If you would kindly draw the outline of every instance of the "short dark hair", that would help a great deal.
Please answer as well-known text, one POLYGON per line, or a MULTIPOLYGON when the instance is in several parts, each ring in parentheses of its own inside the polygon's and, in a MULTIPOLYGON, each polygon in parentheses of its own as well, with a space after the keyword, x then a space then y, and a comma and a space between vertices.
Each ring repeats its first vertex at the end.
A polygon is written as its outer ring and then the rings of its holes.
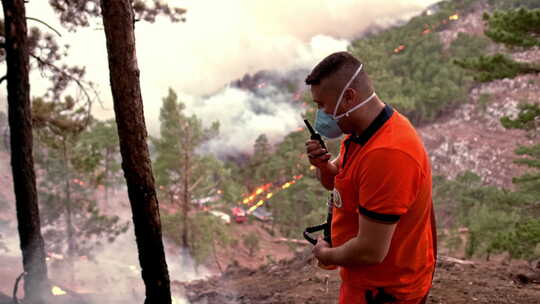
POLYGON ((323 79, 329 76, 334 74, 338 71, 345 67, 350 70, 356 70, 360 66, 361 62, 351 54, 347 52, 337 52, 330 55, 323 59, 320 63, 316 65, 308 76, 305 80, 306 85, 316 85, 320 84, 323 79))

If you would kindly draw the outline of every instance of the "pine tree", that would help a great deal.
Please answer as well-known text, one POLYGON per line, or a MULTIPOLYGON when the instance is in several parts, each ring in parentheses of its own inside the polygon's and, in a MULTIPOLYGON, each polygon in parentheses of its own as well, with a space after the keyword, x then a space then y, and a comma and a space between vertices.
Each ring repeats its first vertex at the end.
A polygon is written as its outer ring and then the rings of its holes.
POLYGON ((502 43, 509 46, 531 47, 540 45, 540 39, 538 35, 540 32, 540 9, 529 10, 524 8, 519 9, 503 11, 496 11, 492 14, 484 13, 483 18, 487 24, 487 28, 484 34, 497 43, 502 43))
POLYGON ((473 58, 458 59, 454 61, 458 66, 475 72, 474 79, 481 82, 489 82, 498 79, 509 78, 513 78, 521 74, 534 73, 540 72, 540 65, 527 63, 517 62, 512 59, 507 55, 503 54, 498 54, 494 55, 486 55, 473 58))
POLYGON ((116 185, 120 184, 122 180, 119 174, 121 168, 120 163, 120 156, 118 136, 114 120, 100 121, 92 120, 90 124, 81 134, 76 146, 74 148, 74 153, 76 156, 73 163, 75 169, 86 173, 91 179, 90 181, 93 187, 103 187, 105 192, 105 201, 108 202, 109 190, 116 185))
MULTIPOLYGON (((493 14, 485 13, 483 18, 486 23, 485 35, 492 39, 495 42, 504 44, 511 48, 528 48, 540 45, 540 39, 537 37, 540 32, 540 9, 529 10, 524 8, 504 11, 495 11, 493 14)), ((475 80, 483 82, 488 82, 496 79, 509 78, 513 78, 520 74, 535 73, 540 73, 540 63, 536 62, 532 63, 517 62, 505 54, 499 53, 492 55, 483 55, 478 57, 456 60, 455 63, 463 68, 471 70, 475 72, 475 80)))
MULTIPOLYGON (((171 304, 171 298, 170 281, 165 256, 162 237, 160 212, 147 142, 147 133, 145 124, 142 97, 136 53, 134 26, 135 18, 134 12, 139 9, 128 0, 102 0, 96 7, 100 7, 106 37, 111 87, 122 159, 122 166, 127 185, 133 218, 134 227, 143 279, 146 287, 146 295, 145 304, 171 304)), ((60 5, 69 7, 67 12, 76 6, 62 1, 60 5)), ((82 5, 83 10, 89 6, 82 5)), ((79 17, 86 14, 78 14, 79 17)))
POLYGON ((80 158, 81 154, 77 155, 74 151, 80 140, 81 135, 87 127, 92 119, 83 107, 79 107, 71 97, 67 97, 63 102, 47 102, 39 98, 33 101, 32 115, 38 142, 37 163, 43 175, 39 179, 40 196, 42 200, 44 234, 50 251, 59 254, 66 255, 71 267, 77 256, 89 255, 99 239, 105 238, 112 242, 118 234, 126 231, 128 225, 119 223, 119 218, 115 216, 106 216, 101 213, 92 194, 94 189, 88 181, 92 176, 91 172, 82 170, 74 165, 83 162, 80 158))
POLYGON ((27 274, 24 286, 26 300, 35 303, 43 303, 42 297, 50 293, 48 286, 47 267, 45 260, 44 242, 41 232, 39 211, 33 157, 33 142, 29 85, 29 49, 25 7, 23 0, 17 0, 13 1, 3 0, 2 4, 5 18, 5 27, 1 25, 0 32, 5 38, 5 43, 0 44, 1 49, 5 50, 7 66, 7 76, 0 78, 0 83, 7 78, 8 108, 8 115, 10 130, 11 162, 17 214, 18 229, 23 259, 23 268, 27 274))
POLYGON ((199 153, 199 151, 207 141, 218 135, 219 125, 216 121, 208 128, 204 128, 201 120, 194 115, 190 117, 184 113, 185 105, 177 100, 177 94, 170 88, 167 98, 163 98, 163 103, 160 113, 160 138, 153 140, 156 152, 155 171, 156 177, 160 190, 170 202, 180 208, 182 216, 181 235, 181 247, 191 248, 190 243, 194 240, 190 240, 190 224, 189 219, 194 200, 211 196, 217 194, 218 186, 224 177, 219 175, 223 168, 221 163, 210 154, 199 153))
POLYGON ((246 179, 245 183, 251 191, 255 188, 267 183, 273 182, 273 179, 269 160, 270 161, 272 153, 271 149, 272 149, 267 136, 265 134, 261 134, 256 140, 253 147, 254 147, 252 156, 250 157, 249 164, 246 169, 247 169, 246 179))
MULTIPOLYGON (((25 282, 26 293, 31 300, 36 299, 41 292, 46 289, 46 267, 42 240, 39 230, 39 216, 37 205, 31 148, 32 144, 32 131, 30 122, 28 74, 28 56, 32 57, 43 74, 47 75, 52 84, 46 96, 56 101, 74 82, 85 97, 89 108, 96 94, 91 83, 84 82, 84 69, 79 67, 55 64, 63 57, 63 49, 59 48, 51 35, 43 35, 37 30, 32 29, 29 36, 26 29, 24 2, 2 0, 7 31, 0 25, 0 35, 5 37, 6 44, 0 42, 0 51, 5 48, 7 56, 8 75, 0 77, 0 82, 8 78, 8 92, 17 97, 11 104, 15 115, 10 115, 11 135, 12 153, 15 157, 14 170, 14 181, 18 207, 19 231, 25 269, 29 274, 25 282), (19 201, 24 201, 29 206, 23 206, 19 201)), ((133 111, 121 107, 118 111, 120 136, 126 142, 122 146, 130 145, 135 148, 122 149, 124 161, 131 161, 131 156, 137 155, 139 160, 124 166, 134 214, 134 220, 143 278, 147 289, 147 303, 170 303, 170 287, 162 245, 157 201, 152 199, 152 195, 146 193, 154 193, 153 184, 148 177, 149 160, 145 155, 145 149, 139 139, 145 137, 145 127, 140 128, 140 117, 129 119, 133 111), (132 171, 138 172, 143 182, 138 184, 131 176, 132 171), (140 195, 146 205, 139 207, 140 195), (142 164, 144 168, 138 171, 133 167, 142 164), (127 136, 132 130, 138 138, 127 136), (132 122, 136 122, 130 126, 125 126, 132 122)), ((89 18, 103 16, 105 21, 114 20, 104 16, 112 7, 110 2, 95 0, 75 0, 71 1, 51 0, 50 5, 58 14, 63 25, 71 30, 89 25, 89 18)), ((127 27, 129 37, 129 28, 137 19, 153 22, 158 15, 168 16, 172 21, 183 21, 184 9, 171 7, 157 0, 151 1, 134 0, 122 2, 128 13, 119 13, 116 17, 129 15, 117 28, 127 27)), ((124 73, 118 69, 119 65, 110 64, 118 77, 127 76, 134 83, 133 72, 138 73, 132 52, 121 52, 120 57, 130 57, 124 66, 131 68, 130 73, 124 73)), ((113 39, 109 55, 115 58, 112 49, 132 45, 121 38, 119 43, 113 39)), ((113 81, 115 101, 119 102, 120 97, 129 95, 123 90, 116 87, 117 79, 113 81)), ((140 98, 134 101, 134 109, 141 103, 140 98)), ((111 34, 105 25, 107 37, 111 34)))
POLYGON ((529 168, 528 172, 521 176, 513 178, 513 181, 520 189, 524 193, 530 196, 535 202, 537 210, 540 214, 540 201, 537 200, 540 196, 540 142, 537 141, 540 139, 540 106, 537 104, 522 104, 520 107, 520 111, 516 118, 504 117, 501 118, 501 122, 505 128, 511 128, 527 130, 530 138, 536 141, 536 143, 530 146, 521 146, 514 152, 518 155, 523 157, 514 162, 523 165, 529 168))

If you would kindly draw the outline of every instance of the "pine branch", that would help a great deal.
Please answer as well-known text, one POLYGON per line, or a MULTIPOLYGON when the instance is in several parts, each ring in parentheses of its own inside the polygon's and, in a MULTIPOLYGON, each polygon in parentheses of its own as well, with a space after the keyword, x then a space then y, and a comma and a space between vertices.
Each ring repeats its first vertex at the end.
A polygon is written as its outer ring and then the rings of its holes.
MULTIPOLYGON (((83 82, 69 73, 68 74, 65 70, 58 67, 52 63, 45 60, 33 54, 29 55, 36 60, 42 66, 47 66, 52 70, 64 76, 72 81, 76 83, 76 84, 86 97, 87 101, 87 110, 86 121, 85 125, 89 124, 91 120, 91 114, 90 116, 91 107, 93 100, 91 96, 83 82)), ((101 104, 103 104, 99 97, 99 95, 95 88, 91 85, 88 87, 93 91, 93 95, 97 97, 97 101, 101 104)))
POLYGON ((62 37, 62 36, 59 31, 45 22, 39 19, 31 17, 26 17, 27 20, 30 20, 38 22, 44 25, 56 33, 58 36, 62 37))

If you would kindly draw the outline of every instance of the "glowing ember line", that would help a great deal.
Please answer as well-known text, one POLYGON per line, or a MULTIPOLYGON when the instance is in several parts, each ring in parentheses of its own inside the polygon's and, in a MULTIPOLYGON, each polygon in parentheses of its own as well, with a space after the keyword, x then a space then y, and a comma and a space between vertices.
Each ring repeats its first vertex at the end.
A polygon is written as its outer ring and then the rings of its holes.
POLYGON ((257 202, 258 203, 248 209, 247 212, 249 214, 251 213, 256 209, 264 204, 264 202, 265 201, 261 200, 257 202))
POLYGON ((255 191, 248 196, 244 198, 241 202, 243 204, 249 204, 253 202, 256 198, 258 195, 262 194, 267 191, 271 188, 273 184, 272 183, 268 183, 255 189, 255 191))

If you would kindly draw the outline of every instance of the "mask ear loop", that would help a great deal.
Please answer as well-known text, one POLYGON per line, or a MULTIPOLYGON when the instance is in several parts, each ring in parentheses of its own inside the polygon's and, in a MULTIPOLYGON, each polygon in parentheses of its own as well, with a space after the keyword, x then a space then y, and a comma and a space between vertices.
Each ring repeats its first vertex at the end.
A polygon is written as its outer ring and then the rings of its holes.
POLYGON ((335 108, 333 114, 333 118, 336 119, 336 116, 337 110, 341 102, 345 92, 349 87, 353 81, 357 76, 362 69, 363 68, 363 64, 360 64, 359 68, 356 71, 352 76, 348 82, 343 89, 341 93, 335 108))
POLYGON ((346 112, 335 117, 335 120, 338 120, 346 116, 348 117, 350 113, 354 112, 354 111, 368 103, 368 102, 376 96, 376 95, 375 91, 372 95, 365 100, 355 106, 351 109, 346 112))

